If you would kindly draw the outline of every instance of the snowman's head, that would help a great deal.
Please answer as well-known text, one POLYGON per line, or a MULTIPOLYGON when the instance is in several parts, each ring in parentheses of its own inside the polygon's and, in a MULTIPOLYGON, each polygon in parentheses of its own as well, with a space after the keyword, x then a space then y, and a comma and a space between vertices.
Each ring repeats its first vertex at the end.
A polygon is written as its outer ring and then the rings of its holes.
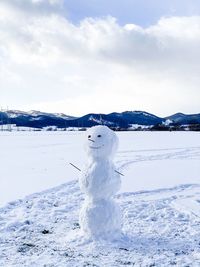
POLYGON ((114 155, 117 149, 118 145, 118 138, 115 132, 110 129, 106 126, 102 126, 100 125, 98 126, 94 126, 87 130, 86 135, 87 140, 86 143, 86 147, 88 155, 89 156, 94 159, 111 159, 114 155))

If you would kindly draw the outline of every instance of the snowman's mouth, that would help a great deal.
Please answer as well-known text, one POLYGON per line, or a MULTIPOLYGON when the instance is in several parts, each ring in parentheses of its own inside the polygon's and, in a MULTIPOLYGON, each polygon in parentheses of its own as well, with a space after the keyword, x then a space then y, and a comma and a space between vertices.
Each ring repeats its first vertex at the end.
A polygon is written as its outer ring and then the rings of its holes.
POLYGON ((99 149, 103 147, 104 145, 100 146, 90 146, 90 148, 95 149, 99 149))

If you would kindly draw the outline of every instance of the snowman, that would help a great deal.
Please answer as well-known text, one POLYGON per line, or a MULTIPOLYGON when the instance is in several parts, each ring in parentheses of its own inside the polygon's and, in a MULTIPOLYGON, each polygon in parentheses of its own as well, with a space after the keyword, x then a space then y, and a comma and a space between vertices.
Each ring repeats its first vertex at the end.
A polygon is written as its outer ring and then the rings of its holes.
POLYGON ((115 171, 115 167, 113 163, 113 158, 118 146, 118 139, 114 131, 113 131, 106 126, 94 126, 87 131, 86 152, 87 150, 88 162, 79 180, 79 183, 81 190, 85 195, 85 200, 80 212, 79 222, 84 236, 94 239, 116 239, 120 236, 121 228, 121 213, 119 207, 112 197, 119 191, 121 185, 120 174, 115 171))

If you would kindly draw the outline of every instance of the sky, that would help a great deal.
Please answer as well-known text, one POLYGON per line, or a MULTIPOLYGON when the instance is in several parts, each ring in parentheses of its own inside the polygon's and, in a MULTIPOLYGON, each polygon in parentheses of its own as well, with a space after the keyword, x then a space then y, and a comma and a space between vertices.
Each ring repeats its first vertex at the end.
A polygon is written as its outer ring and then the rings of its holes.
POLYGON ((80 116, 91 112, 100 113, 120 112, 130 110, 141 110, 150 112, 160 116, 166 116, 177 112, 190 113, 200 113, 200 0, 194 0, 117 0, 0 0, 0 107, 4 109, 35 110, 50 112, 61 112, 69 115, 80 116))

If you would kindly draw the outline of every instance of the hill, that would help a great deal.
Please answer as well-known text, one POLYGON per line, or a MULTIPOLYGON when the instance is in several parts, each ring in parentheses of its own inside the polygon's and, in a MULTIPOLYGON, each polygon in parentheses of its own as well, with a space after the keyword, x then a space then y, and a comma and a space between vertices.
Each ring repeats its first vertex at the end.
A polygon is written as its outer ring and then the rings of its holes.
POLYGON ((194 114, 188 115, 181 113, 177 113, 173 115, 163 118, 156 116, 153 114, 143 111, 127 111, 119 113, 115 112, 108 114, 99 114, 91 113, 80 117, 76 117, 67 115, 60 113, 48 113, 37 111, 33 111, 27 112, 15 110, 7 110, 9 111, 0 112, 0 125, 5 124, 10 124, 15 125, 18 127, 30 127, 40 129, 52 126, 63 129, 71 127, 75 127, 82 128, 94 126, 100 124, 106 125, 112 128, 117 129, 121 129, 125 130, 130 129, 143 130, 141 129, 164 130, 169 130, 169 126, 172 126, 171 129, 182 129, 182 126, 191 126, 195 125, 195 129, 199 130, 200 120, 200 114, 194 114))

